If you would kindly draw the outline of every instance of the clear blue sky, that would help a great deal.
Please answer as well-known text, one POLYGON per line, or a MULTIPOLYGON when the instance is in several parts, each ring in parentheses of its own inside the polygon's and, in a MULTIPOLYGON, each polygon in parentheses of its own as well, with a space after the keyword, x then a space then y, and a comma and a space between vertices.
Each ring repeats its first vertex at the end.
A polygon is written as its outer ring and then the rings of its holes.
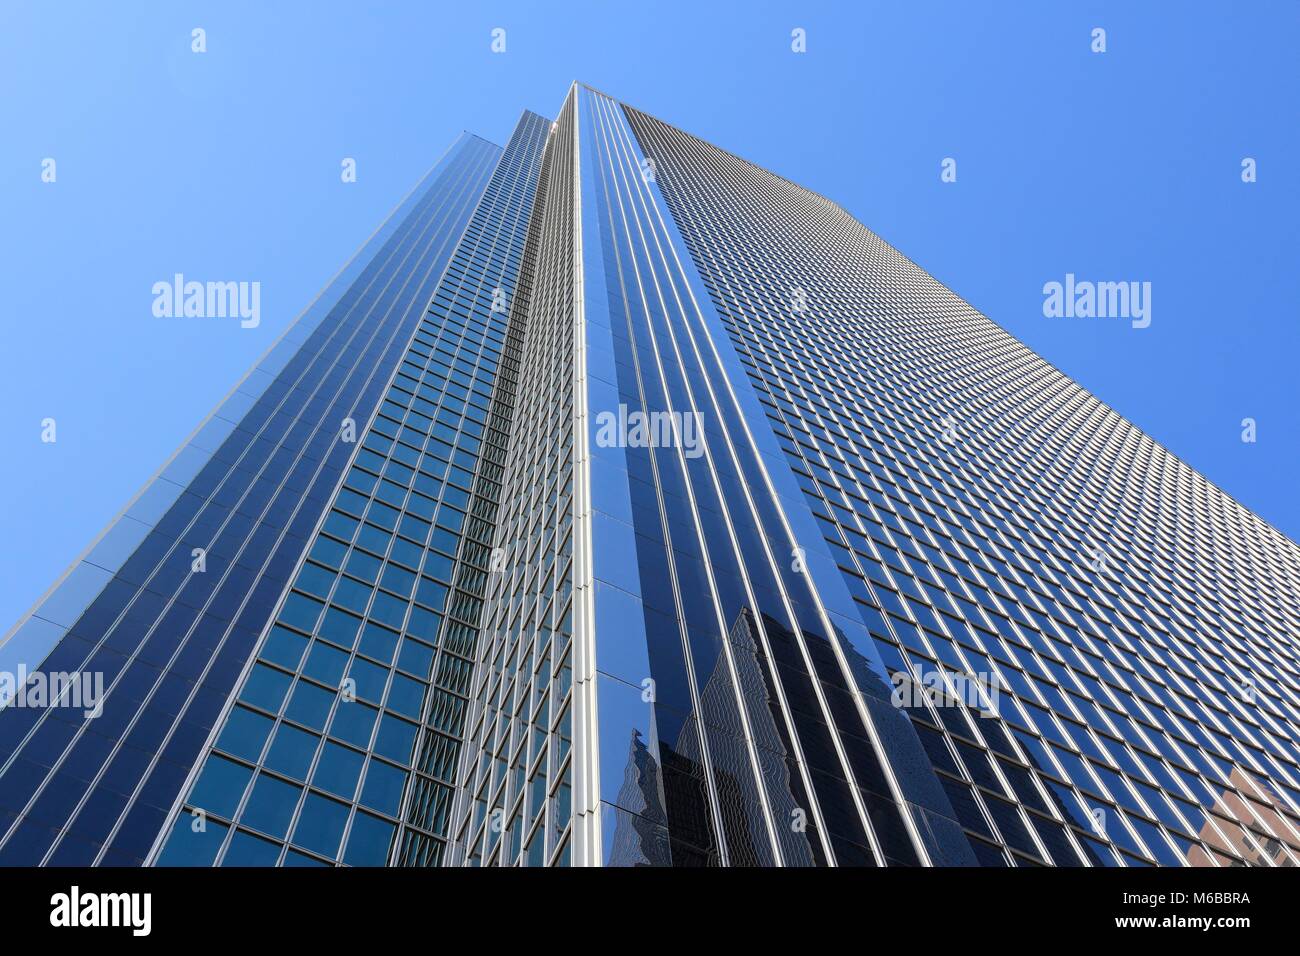
POLYGON ((834 199, 957 292, 1291 537, 1300 537, 1300 425, 1297 421, 1300 193, 1297 188, 1300 5, 1289 0, 1254 3, 846 3, 585 2, 436 4, 411 2, 5 3, 0 6, 0 443, 0 632, 8 628, 161 464, 330 277, 463 128, 503 143, 523 107, 554 116, 570 81, 579 79, 834 199), (260 281, 262 324, 154 318, 150 286, 179 272, 201 279, 260 281), (1042 285, 1065 276, 1152 282, 1152 324, 1044 318, 1042 285), (342 158, 357 159, 358 183, 340 183, 342 158), (1257 158, 1258 183, 1241 183, 1240 161, 1257 158), (1090 53, 1090 30, 1107 29, 1107 53, 1090 53), (208 52, 190 53, 191 28, 206 29, 208 52), (958 182, 940 183, 942 158, 957 159, 958 182), (790 52, 792 28, 807 29, 807 54, 790 52), (58 443, 40 442, 40 421, 56 418, 58 443), (1258 443, 1240 441, 1240 421, 1258 420, 1258 443), (506 28, 506 54, 490 52, 492 28, 506 28), (57 183, 41 183, 43 158, 57 160, 57 183))

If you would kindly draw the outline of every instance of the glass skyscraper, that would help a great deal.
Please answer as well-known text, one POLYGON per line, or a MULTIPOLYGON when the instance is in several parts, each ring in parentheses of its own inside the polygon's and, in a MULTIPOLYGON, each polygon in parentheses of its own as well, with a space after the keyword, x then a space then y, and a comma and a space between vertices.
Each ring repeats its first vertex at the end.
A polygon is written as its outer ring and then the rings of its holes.
POLYGON ((104 696, 89 710, 54 693, 38 707, 14 692, 0 715, 0 865, 1293 866, 1300 857, 1300 548, 1022 345, 828 200, 578 83, 553 121, 525 112, 504 149, 463 135, 301 318, 0 647, 0 669, 57 687, 56 675, 102 675, 104 696))

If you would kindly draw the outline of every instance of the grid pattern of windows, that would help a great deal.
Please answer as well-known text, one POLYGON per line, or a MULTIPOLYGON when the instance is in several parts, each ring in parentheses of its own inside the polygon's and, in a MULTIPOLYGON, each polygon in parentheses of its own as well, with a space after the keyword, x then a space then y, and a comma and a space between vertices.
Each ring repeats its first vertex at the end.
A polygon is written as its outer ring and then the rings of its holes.
POLYGON ((52 594, 0 642, 0 664, 104 676, 103 708, 0 706, 0 865, 848 865, 1297 866, 1300 848, 1300 549, 953 294, 828 200, 577 83, 555 123, 525 111, 505 149, 465 135, 52 594))
POLYGON ((441 860, 477 630, 487 575, 511 408, 495 388, 506 345, 509 304, 518 278, 549 121, 525 112, 503 154, 372 422, 223 723, 157 858, 160 865, 386 865, 436 865, 441 860))
POLYGON ((641 148, 655 163, 661 191, 809 507, 892 677, 948 692, 913 696, 906 708, 978 859, 985 865, 1294 865, 1300 857, 1300 707, 1296 637, 1300 632, 1300 549, 930 277, 829 201, 626 106, 641 148))
MULTIPOLYGON (((0 865, 139 865, 146 859, 342 476, 354 447, 337 441, 344 418, 371 418, 500 154, 500 147, 464 135, 305 316, 115 526, 108 553, 96 548, 76 571, 95 565, 98 587, 74 619, 63 621, 46 601, 31 620, 70 625, 41 665, 49 673, 82 671, 103 676, 107 696, 98 715, 68 708, 6 708, 0 715, 0 865)), ((51 601, 67 609, 58 592, 51 601)))
POLYGON ((573 177, 576 166, 573 94, 562 108, 546 154, 544 176, 545 205, 529 243, 528 257, 537 261, 523 337, 520 376, 496 542, 498 559, 490 579, 478 662, 474 677, 452 829, 454 854, 449 862, 473 865, 569 864, 571 851, 573 751, 573 519, 574 271, 573 177))
POLYGON ((774 488, 759 455, 780 460, 774 440, 763 446, 735 423, 743 416, 712 340, 727 342, 721 325, 706 330, 690 285, 685 250, 674 249, 665 212, 649 190, 636 141, 615 101, 575 84, 548 151, 546 201, 539 228, 536 279, 527 317, 519 395, 498 540, 504 564, 491 584, 454 817, 453 862, 475 865, 788 865, 975 862, 958 821, 907 718, 889 706, 885 669, 826 550, 838 596, 827 593, 796 560, 794 527, 816 528, 791 475, 774 488), (680 442, 604 441, 598 433, 602 417, 620 414, 695 414, 706 434, 699 456, 680 442))
MULTIPOLYGON (((879 753, 894 728, 856 710, 849 661, 854 626, 861 646, 868 638, 858 622, 833 623, 830 596, 820 594, 796 562, 782 504, 763 481, 758 448, 736 424, 743 412, 723 384, 729 375, 710 347, 713 335, 694 306, 686 269, 655 200, 640 152, 615 100, 585 90, 582 156, 592 175, 582 203, 594 212, 583 243, 598 243, 606 295, 598 313, 594 275, 587 273, 588 418, 626 413, 684 422, 670 440, 636 441, 630 432, 616 449, 597 434, 591 464, 596 631, 594 639, 602 771, 602 861, 622 865, 633 848, 645 863, 683 865, 810 865, 823 862, 916 864, 920 860, 901 805, 905 797, 879 753), (622 787, 620 752, 631 738, 642 766, 640 787, 622 787), (639 705, 649 677, 653 707, 639 705), (635 575, 628 574, 622 554, 635 554, 635 575), (695 426, 699 444, 688 442, 687 416, 695 426)), ((887 690, 880 672, 868 687, 879 699, 887 690)), ((917 814, 952 814, 942 800, 917 814)))

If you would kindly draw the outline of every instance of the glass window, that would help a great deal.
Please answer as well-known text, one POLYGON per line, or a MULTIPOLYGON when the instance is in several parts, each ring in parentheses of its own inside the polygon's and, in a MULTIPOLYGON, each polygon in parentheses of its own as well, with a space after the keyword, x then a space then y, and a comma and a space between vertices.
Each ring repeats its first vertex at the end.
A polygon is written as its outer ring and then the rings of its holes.
POLYGON ((312 646, 303 669, 304 674, 328 686, 337 687, 342 677, 348 661, 348 653, 328 644, 317 641, 312 646))
POLYGON ((386 663, 390 663, 398 638, 398 634, 369 621, 362 636, 361 642, 358 649, 361 653, 386 663))
POLYGON ((218 747, 227 752, 252 762, 256 762, 273 723, 272 719, 243 707, 236 706, 231 711, 217 742, 218 747))
POLYGON ((323 608, 323 602, 291 591, 278 618, 293 627, 309 633, 313 630, 323 608))
POLYGON ((398 662, 399 666, 404 670, 427 679, 431 670, 434 657, 434 649, 426 644, 408 638, 403 640, 398 662))
POLYGON ((344 701, 336 710, 330 729, 331 735, 365 749, 368 745, 377 713, 376 709, 366 704, 357 701, 349 702, 344 701))
POLYGON ((334 643, 350 649, 355 641, 357 633, 361 623, 361 618, 332 606, 327 610, 318 633, 322 636, 334 643))
POLYGON ((309 793, 305 801, 295 829, 293 840, 295 844, 329 857, 333 858, 337 853, 349 812, 348 806, 315 793, 309 793))
POLYGON ((246 785, 252 774, 251 769, 219 755, 214 754, 209 756, 199 777, 190 795, 189 804, 206 812, 229 818, 233 816, 246 785))
POLYGON ((320 738, 315 735, 288 724, 281 724, 276 733, 275 738, 265 760, 265 764, 268 768, 299 780, 305 780, 320 738))
POLYGON ((208 820, 202 831, 196 832, 193 828, 194 818, 187 814, 182 814, 176 819, 166 844, 157 861, 158 866, 211 866, 229 827, 216 821, 208 820))
POLYGON ((256 663, 250 673, 239 699, 245 702, 272 712, 278 712, 291 680, 290 675, 261 663, 256 663))
POLYGON ((308 562, 303 567, 294 584, 295 588, 322 598, 327 597, 335 577, 334 573, 321 566, 308 562))
POLYGON ((372 590, 369 586, 351 578, 345 577, 340 580, 333 599, 335 603, 358 613, 364 613, 372 590))
POLYGON ((390 846, 395 828, 392 824, 366 813, 358 812, 354 818, 344 858, 344 862, 352 866, 384 866, 387 861, 390 846))
POLYGON ((380 723, 374 746, 374 752, 381 755, 402 763, 409 761, 416 737, 417 729, 416 725, 386 713, 380 723))
POLYGON ((346 572, 373 584, 376 580, 382 562, 377 558, 363 551, 355 551, 349 556, 346 566, 346 572))
POLYGON ((333 742, 329 740, 323 750, 312 779, 312 785, 350 800, 355 793, 364 758, 361 753, 333 742))
POLYGON ((241 818, 241 822, 270 835, 282 838, 286 832, 300 793, 301 788, 263 773, 258 776, 241 818))
POLYGON ((378 703, 382 701, 388 678, 390 672, 385 668, 363 659, 358 658, 353 660, 348 676, 355 682, 355 691, 358 697, 378 703))
POLYGON ((382 761, 371 759, 362 791, 361 804, 392 816, 397 815, 403 791, 407 778, 407 773, 382 761))
POLYGON ((330 709, 336 696, 335 692, 304 681, 300 680, 295 688, 285 711, 286 717, 316 730, 323 730, 330 709))
POLYGON ((386 704, 391 709, 414 719, 419 719, 422 715, 425 685, 398 673, 393 679, 386 704))
POLYGON ((401 628, 406 616, 407 602, 383 592, 378 592, 376 596, 369 615, 377 621, 395 628, 401 628))
POLYGON ((295 671, 301 659, 303 651, 308 643, 308 639, 277 624, 273 626, 263 646, 260 657, 266 660, 283 666, 295 671))
POLYGON ((280 854, 281 845, 238 829, 233 836, 220 865, 235 867, 243 866, 256 867, 275 866, 280 854))

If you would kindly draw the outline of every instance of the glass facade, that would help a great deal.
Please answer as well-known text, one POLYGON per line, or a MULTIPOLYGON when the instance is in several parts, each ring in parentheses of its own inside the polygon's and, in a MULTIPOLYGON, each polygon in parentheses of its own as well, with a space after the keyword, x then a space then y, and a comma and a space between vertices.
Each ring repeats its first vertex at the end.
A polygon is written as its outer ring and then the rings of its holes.
POLYGON ((155 861, 160 864, 386 865, 436 865, 441 860, 452 791, 449 778, 457 758, 500 488, 512 402, 496 388, 507 333, 549 120, 525 113, 504 152, 359 445, 232 706, 217 727, 211 747, 155 861))
POLYGON ((624 109, 639 144, 658 172, 658 186, 716 314, 744 373, 731 386, 752 389, 761 409, 750 425, 770 431, 815 523, 816 545, 828 554, 895 687, 935 689, 900 701, 974 855, 982 865, 1294 865, 1300 857, 1295 635, 1300 634, 1298 547, 954 295, 831 202, 631 108, 624 109))
POLYGON ((144 863, 327 509, 358 445, 343 440, 345 419, 364 424, 373 416, 500 158, 500 148, 468 134, 457 142, 309 309, 45 600, 8 635, 3 646, 5 668, 103 675, 106 693, 101 714, 88 719, 80 709, 7 706, 0 714, 0 865, 138 865, 144 863))
POLYGON ((504 150, 465 135, 300 321, 37 609, 0 644, 0 665, 106 674, 103 714, 9 706, 0 712, 0 864, 435 866, 1294 866, 1300 857, 1300 722, 1295 635, 1300 633, 1300 549, 902 256, 832 202, 578 83, 553 122, 525 112, 504 150))

